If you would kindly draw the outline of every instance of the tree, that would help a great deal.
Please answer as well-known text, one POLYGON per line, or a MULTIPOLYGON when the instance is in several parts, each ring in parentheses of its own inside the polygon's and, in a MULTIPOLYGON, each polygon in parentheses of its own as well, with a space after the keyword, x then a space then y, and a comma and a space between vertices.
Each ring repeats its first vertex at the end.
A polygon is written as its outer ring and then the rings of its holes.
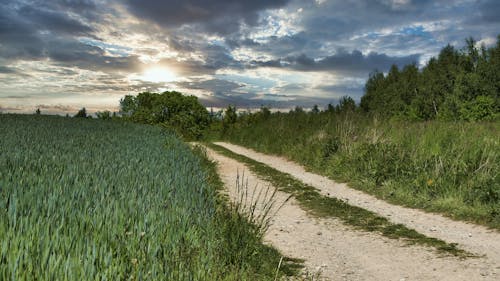
POLYGON ((121 99, 120 104, 120 112, 125 119, 135 122, 147 124, 161 124, 166 127, 173 129, 188 139, 198 139, 201 137, 203 130, 207 128, 210 122, 210 114, 199 102, 196 96, 186 96, 179 92, 173 91, 167 91, 162 93, 154 93, 146 92, 140 93, 136 96, 128 95, 121 99))
POLYGON ((237 114, 236 107, 232 106, 228 106, 225 111, 224 115, 223 122, 225 125, 228 125, 236 123, 237 119, 237 114))
POLYGON ((311 110, 311 113, 314 114, 318 114, 320 111, 318 105, 315 104, 311 110))
POLYGON ((419 120, 445 119, 456 120, 481 120, 498 118, 500 106, 500 36, 499 34, 497 45, 488 49, 482 45, 479 49, 476 42, 473 38, 466 39, 464 48, 458 50, 450 45, 445 46, 436 58, 431 58, 420 71, 415 64, 410 64, 400 70, 394 64, 386 75, 377 71, 371 73, 365 85, 365 94, 361 99, 360 106, 363 111, 388 116, 397 116, 419 120))
POLYGON ((84 108, 80 109, 74 117, 77 118, 87 118, 87 115, 85 107, 82 107, 84 108))
POLYGON ((112 119, 111 114, 111 112, 107 110, 106 111, 98 112, 96 112, 96 117, 99 119, 106 120, 110 120, 112 119))
POLYGON ((266 120, 271 116, 271 112, 269 108, 265 106, 261 106, 259 113, 262 118, 262 119, 266 120))
POLYGON ((351 112, 355 111, 356 107, 355 101, 349 96, 343 96, 339 101, 339 103, 336 108, 336 111, 339 112, 351 112))
POLYGON ((326 110, 328 113, 334 113, 335 111, 335 107, 330 103, 329 103, 326 110))
POLYGON ((383 107, 382 102, 383 104, 382 98, 385 85, 385 78, 383 73, 376 70, 371 73, 365 85, 365 95, 361 99, 360 106, 363 111, 368 112, 380 111, 383 107))
POLYGON ((41 111, 38 107, 35 112, 36 115, 40 115, 41 113, 41 111))
POLYGON ((120 113, 125 116, 130 116, 136 111, 138 106, 136 102, 136 98, 134 96, 130 95, 126 95, 125 97, 120 100, 120 113))

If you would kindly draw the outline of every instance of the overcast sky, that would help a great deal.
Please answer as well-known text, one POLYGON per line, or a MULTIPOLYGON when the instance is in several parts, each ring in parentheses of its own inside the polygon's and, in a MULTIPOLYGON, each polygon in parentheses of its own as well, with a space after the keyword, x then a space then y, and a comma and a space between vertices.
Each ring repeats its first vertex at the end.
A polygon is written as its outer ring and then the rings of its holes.
POLYGON ((462 47, 465 38, 471 36, 488 46, 496 42, 496 37, 500 31, 500 0, 473 1, 469 0, 448 1, 376 0, 163 0, 0 0, 0 112, 31 112, 38 107, 45 113, 74 113, 78 108, 85 107, 90 111, 103 110, 116 110, 121 96, 146 91, 176 90, 198 96, 206 106, 220 107, 232 104, 242 108, 265 106, 288 108, 298 105, 306 107, 335 103, 342 95, 349 95, 358 100, 363 93, 363 86, 370 72, 374 70, 387 71, 392 64, 400 66, 414 62, 421 65, 448 43, 458 47, 462 47))

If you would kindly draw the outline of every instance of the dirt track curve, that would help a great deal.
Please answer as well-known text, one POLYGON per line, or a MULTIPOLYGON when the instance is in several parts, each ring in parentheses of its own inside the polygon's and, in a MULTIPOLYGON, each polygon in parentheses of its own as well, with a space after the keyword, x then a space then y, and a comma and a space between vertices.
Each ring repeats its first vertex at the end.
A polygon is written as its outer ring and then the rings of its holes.
MULTIPOLYGON (((346 200, 351 204, 367 209, 385 217, 396 223, 401 223, 429 236, 439 238, 448 242, 458 243, 460 247, 485 257, 461 260, 455 257, 442 257, 432 249, 419 246, 407 246, 401 241, 389 239, 377 234, 355 230, 336 219, 320 219, 310 217, 293 199, 287 202, 275 215, 270 228, 264 239, 277 248, 286 256, 304 259, 307 271, 312 274, 321 273, 320 280, 500 280, 500 236, 497 232, 478 226, 451 220, 441 216, 399 206, 395 206, 321 176, 307 172, 300 166, 281 157, 271 156, 228 143, 215 143, 226 148, 270 166, 282 172, 288 173, 300 180, 317 188, 322 194, 346 200)), ((237 174, 244 171, 249 189, 261 189, 271 185, 253 174, 243 164, 208 149, 208 156, 218 162, 218 170, 232 200, 237 200, 236 183, 237 174)), ((289 196, 279 191, 276 200, 281 203, 289 196)))

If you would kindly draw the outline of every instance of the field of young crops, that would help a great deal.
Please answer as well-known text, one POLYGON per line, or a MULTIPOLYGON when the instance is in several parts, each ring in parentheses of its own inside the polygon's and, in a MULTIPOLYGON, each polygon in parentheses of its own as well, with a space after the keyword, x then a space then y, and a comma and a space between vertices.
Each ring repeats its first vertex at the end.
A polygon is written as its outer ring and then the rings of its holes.
POLYGON ((260 242, 251 228, 238 216, 221 210, 215 195, 215 189, 207 183, 207 173, 198 157, 183 143, 175 137, 155 127, 118 122, 59 117, 0 114, 0 280, 223 280, 259 278, 254 274, 274 273, 275 265, 265 259, 279 260, 279 255, 268 248, 254 245, 260 242), (251 261, 256 258, 263 268, 252 268, 251 261))

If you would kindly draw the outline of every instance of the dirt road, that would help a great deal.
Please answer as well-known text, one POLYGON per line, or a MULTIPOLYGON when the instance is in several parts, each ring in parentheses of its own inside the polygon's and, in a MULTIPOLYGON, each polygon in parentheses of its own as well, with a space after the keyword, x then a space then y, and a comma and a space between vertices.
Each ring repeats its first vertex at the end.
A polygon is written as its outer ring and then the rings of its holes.
MULTIPOLYGON (((439 216, 410 209, 408 213, 404 213, 407 209, 389 204, 367 195, 351 189, 344 185, 338 185, 330 180, 304 171, 301 167, 282 158, 260 154, 244 148, 225 143, 216 143, 236 152, 264 163, 283 172, 289 173, 301 180, 322 190, 323 193, 349 200, 352 204, 374 211, 381 209, 384 212, 377 212, 400 224, 408 218, 408 226, 417 229, 412 225, 419 225, 419 229, 427 229, 431 236, 451 242, 462 236, 455 234, 446 234, 445 231, 465 231, 465 238, 467 249, 473 252, 486 255, 486 257, 461 260, 454 257, 440 257, 433 249, 417 246, 405 246, 404 242, 389 239, 377 234, 354 230, 335 219, 319 219, 310 217, 294 200, 290 200, 276 214, 269 230, 265 236, 265 240, 276 247, 286 256, 304 259, 307 270, 312 274, 321 272, 321 280, 500 280, 500 264, 493 250, 487 251, 488 245, 484 245, 479 239, 498 239, 494 240, 484 240, 484 244, 496 245, 500 240, 497 233, 478 227, 450 220, 439 216), (419 217, 421 214, 432 217, 427 221, 419 217), (445 220, 446 228, 442 228, 440 219, 445 220), (396 209, 385 210, 384 207, 396 209)), ((249 189, 261 189, 270 185, 253 174, 241 163, 208 150, 209 156, 219 163, 219 172, 231 198, 236 201, 238 196, 235 190, 237 174, 244 170, 249 189)), ((289 196, 279 191, 276 199, 279 203, 289 196)))

